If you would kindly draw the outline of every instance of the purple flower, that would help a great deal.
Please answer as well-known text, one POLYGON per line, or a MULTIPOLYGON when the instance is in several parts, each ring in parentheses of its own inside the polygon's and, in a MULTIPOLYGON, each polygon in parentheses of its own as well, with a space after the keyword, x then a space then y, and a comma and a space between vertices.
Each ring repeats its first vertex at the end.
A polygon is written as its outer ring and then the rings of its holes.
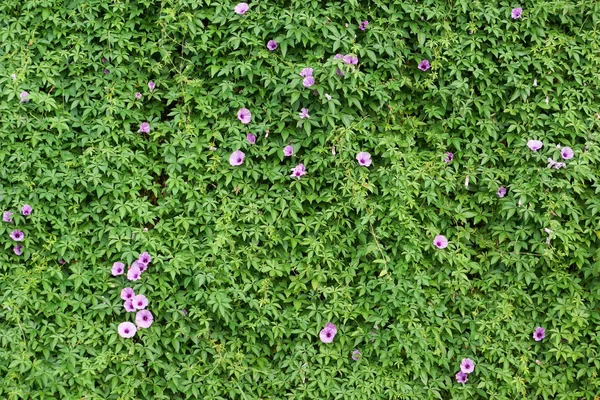
POLYGON ((125 267, 123 263, 119 262, 115 262, 112 267, 111 272, 113 276, 117 276, 122 274, 124 273, 124 269, 125 267))
POLYGON ((308 113, 308 109, 306 108, 302 108, 300 114, 299 112, 299 116, 301 119, 308 118, 310 117, 308 113))
POLYGON ((246 139, 251 145, 255 144, 256 140, 256 136, 253 134, 252 133, 248 133, 246 137, 246 139))
POLYGON ((118 325, 118 333, 121 337, 126 338, 130 338, 134 336, 137 330, 136 326, 133 323, 129 322, 124 322, 118 325))
POLYGON ((13 240, 18 242, 23 240, 24 238, 24 234, 23 232, 18 230, 15 230, 10 233, 10 236, 13 240))
POLYGON ((273 51, 277 49, 278 45, 274 40, 269 40, 267 44, 267 46, 268 50, 273 51))
POLYGON ((129 269, 127 273, 127 278, 132 281, 135 281, 139 279, 142 271, 134 264, 129 268, 129 269))
POLYGON ((238 150, 236 150, 231 154, 229 158, 229 162, 231 166, 238 166, 242 164, 244 159, 245 155, 242 151, 238 150))
POLYGON ((136 92, 135 94, 135 98, 139 100, 142 98, 142 94, 140 92, 136 92))
POLYGON ((468 374, 472 373, 474 371, 475 365, 474 367, 474 363, 471 359, 467 358, 463 358, 461 362, 460 368, 463 373, 468 374))
POLYGON ((358 57, 354 55, 344 55, 342 58, 342 59, 344 63, 354 65, 358 63, 358 57))
POLYGON ((291 177, 294 177, 298 179, 298 181, 301 177, 302 176, 306 174, 305 170, 305 166, 302 164, 300 164, 290 170, 292 171, 291 177))
POLYGON ((110 71, 108 70, 110 69, 104 69, 104 74, 108 75, 110 71))
POLYGON ((12 217, 13 213, 9 211, 7 211, 3 213, 3 221, 8 223, 12 223, 13 221, 12 217))
POLYGON ((501 198, 502 198, 506 195, 507 191, 506 187, 500 186, 497 192, 497 196, 501 198))
POLYGON ((339 68, 336 69, 336 74, 341 77, 344 76, 344 72, 339 68))
POLYGON ((292 156, 293 152, 293 147, 290 145, 288 145, 284 147, 283 152, 286 157, 292 156))
POLYGON ((32 207, 28 204, 26 204, 21 207, 22 215, 26 215, 24 216, 30 215, 32 211, 32 207))
POLYGON ((105 57, 101 57, 103 58, 101 60, 103 64, 106 64, 108 61, 109 60, 105 57))
POLYGON ((20 103, 27 102, 30 100, 29 97, 29 93, 26 91, 24 91, 20 93, 20 103))
POLYGON ((141 253, 138 258, 138 262, 147 266, 152 260, 152 258, 147 251, 143 253, 141 253))
POLYGON ((313 86, 315 82, 314 77, 310 76, 308 76, 303 79, 303 86, 305 87, 309 87, 313 86))
POLYGON ((448 241, 446 237, 442 235, 437 235, 434 239, 433 243, 437 248, 442 249, 446 248, 448 245, 448 241))
POLYGON ((60 262, 58 263, 62 265, 66 264, 66 261, 65 260, 61 258, 58 262, 60 262))
POLYGON ((301 70, 300 75, 302 77, 309 77, 313 75, 313 69, 311 68, 305 68, 301 70))
POLYGON ((120 297, 124 300, 132 300, 135 295, 133 288, 127 287, 123 289, 122 289, 120 293, 120 297))
POLYGON ((240 121, 244 124, 248 124, 251 120, 252 116, 250 111, 249 110, 245 108, 242 108, 238 110, 237 116, 240 121))
POLYGON ((521 7, 519 7, 512 9, 511 14, 511 15, 513 19, 517 19, 521 17, 523 11, 521 7))
POLYGON ((20 256, 22 253, 23 246, 19 244, 13 247, 13 252, 18 256, 20 256))
POLYGON ((339 54, 337 54, 332 58, 337 59, 342 59, 343 57, 343 55, 338 53, 339 54))
POLYGON ((320 340, 324 343, 331 343, 334 339, 335 335, 337 334, 337 330, 335 325, 331 323, 328 322, 325 327, 321 330, 319 334, 320 340))
POLYGON ((144 122, 140 124, 140 128, 139 128, 138 132, 147 133, 151 132, 150 131, 150 126, 148 122, 144 122))
POLYGON ((130 268, 135 267, 139 269, 140 271, 140 273, 142 273, 148 269, 148 265, 146 264, 144 264, 138 260, 136 260, 131 264, 130 268))
POLYGON ((367 27, 369 23, 366 19, 365 21, 362 21, 359 26, 359 29, 363 31, 366 30, 367 27))
POLYGON ((249 7, 247 3, 238 3, 234 8, 235 13, 242 15, 243 15, 248 11, 249 7))
POLYGON ((148 304, 148 299, 143 295, 135 295, 132 300, 133 304, 134 307, 139 310, 144 309, 145 309, 148 304))
POLYGON ((540 341, 544 339, 545 337, 545 329, 541 327, 538 326, 535 330, 533 334, 533 337, 535 341, 540 341))
POLYGON ((361 357, 361 352, 358 350, 354 350, 352 353, 352 358, 355 362, 356 361, 361 357))
POLYGON ((428 71, 426 70, 430 69, 430 63, 428 60, 424 59, 419 63, 418 68, 423 71, 428 71))
POLYGON ((530 140, 527 142, 527 145, 532 151, 536 151, 542 148, 544 143, 538 140, 530 140))
POLYGON ((366 152, 361 152, 357 154, 356 158, 359 164, 359 165, 363 166, 368 167, 370 166, 372 162, 370 154, 366 152))
POLYGON ((152 92, 155 88, 156 85, 155 84, 153 81, 149 81, 147 85, 148 85, 149 90, 152 92))
POLYGON ((561 151, 561 156, 562 158, 567 160, 572 159, 574 155, 574 151, 569 147, 563 147, 561 151))
POLYGON ((466 383, 468 380, 468 376, 466 373, 462 372, 458 372, 455 376, 457 382, 460 383, 466 383))
POLYGON ((451 162, 453 160, 454 154, 451 152, 446 152, 446 156, 443 161, 447 163, 451 162))
POLYGON ((136 325, 140 328, 148 328, 152 325, 153 321, 153 316, 151 312, 147 310, 143 310, 136 313, 136 325))
POLYGON ((136 310, 136 308, 134 307, 132 299, 129 299, 124 301, 124 307, 127 312, 135 312, 136 310))

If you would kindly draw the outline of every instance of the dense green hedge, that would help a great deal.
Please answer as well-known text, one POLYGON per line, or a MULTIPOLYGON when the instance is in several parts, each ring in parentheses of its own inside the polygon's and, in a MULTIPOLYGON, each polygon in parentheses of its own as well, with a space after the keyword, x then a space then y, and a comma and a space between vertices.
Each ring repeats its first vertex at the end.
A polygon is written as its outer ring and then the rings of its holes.
POLYGON ((181 0, 5 0, 0 2, 0 211, 12 211, 12 222, 0 222, 0 399, 429 399, 592 399, 599 394, 600 249, 600 4, 593 1, 488 2, 475 0, 253 1, 244 15, 234 13, 234 2, 181 0), (116 333, 120 322, 135 322, 135 314, 126 312, 119 292, 128 286, 147 297, 154 324, 127 340, 116 333), (112 264, 121 261, 128 267, 146 250, 153 259, 138 281, 111 275, 112 264), (463 358, 470 358, 476 367, 463 385, 454 379, 463 358), (323 343, 318 335, 328 321, 337 327, 333 343, 323 343), (231 166, 228 158, 237 149, 246 154, 241 166, 231 166), (312 67, 315 84, 307 89, 300 72, 312 67), (20 257, 10 234, 15 230, 24 232, 20 257), (251 122, 243 125, 236 115, 242 107, 252 112, 251 122), (362 167, 356 159, 358 152, 370 153, 372 165, 362 167), (439 250, 433 243, 435 235, 445 235, 449 246, 439 250), (545 328, 546 338, 536 342, 532 335, 537 325, 545 328), (290 178, 291 169, 303 163, 306 175, 290 178), (575 152, 572 159, 560 158, 565 145, 575 152), (544 143, 538 151, 528 149, 530 139, 544 143), (336 56, 357 55, 356 65, 336 56), (30 216, 20 213, 24 203, 33 207, 30 216), (510 15, 516 6, 524 10, 518 19, 510 15), (294 147, 292 157, 283 154, 286 145, 294 147), (253 145, 245 138, 250 132, 258 138, 253 145), (550 158, 566 167, 548 167, 550 158))

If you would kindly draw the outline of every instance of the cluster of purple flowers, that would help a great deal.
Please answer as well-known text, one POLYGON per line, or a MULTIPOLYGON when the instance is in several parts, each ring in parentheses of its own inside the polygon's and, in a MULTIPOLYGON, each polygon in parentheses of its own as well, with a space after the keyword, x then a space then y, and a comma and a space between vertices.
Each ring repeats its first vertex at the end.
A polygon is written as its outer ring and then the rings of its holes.
POLYGON ((468 374, 472 373, 474 371, 475 365, 474 363, 471 359, 467 358, 463 358, 460 365, 460 370, 455 376, 457 382, 462 383, 466 383, 468 379, 468 374))
MULTIPOLYGON (((9 235, 12 240, 16 242, 20 242, 24 240, 25 236, 24 232, 18 229, 14 229, 9 235)), ((9 211, 4 211, 2 218, 3 222, 10 223, 14 223, 13 216, 13 212, 9 211)), ((21 212, 23 216, 27 216, 31 215, 33 208, 28 204, 24 204, 21 208, 21 212)), ((18 256, 22 255, 23 246, 20 244, 16 244, 13 248, 13 252, 18 256)))
MULTIPOLYGON (((124 338, 129 338, 133 337, 139 328, 149 328, 153 322, 153 315, 149 310, 145 310, 149 303, 147 297, 138 293, 137 296, 132 288, 128 287, 121 290, 120 296, 124 301, 124 307, 127 312, 133 312, 137 311, 135 319, 136 324, 129 322, 123 322, 119 324, 118 329, 119 335, 124 338)), ((133 262, 127 273, 127 278, 133 281, 138 280, 143 272, 147 270, 152 258, 147 251, 139 255, 138 259, 133 262)), ((111 272, 113 276, 123 275, 126 266, 121 262, 115 262, 112 267, 111 272)))
MULTIPOLYGON (((556 147, 561 149, 560 156, 565 160, 571 160, 575 154, 573 149, 569 147, 562 147, 559 145, 556 147)), ((536 140, 529 140, 527 143, 528 148, 533 151, 536 152, 541 149, 544 145, 542 141, 536 140)), ((558 162, 551 158, 547 158, 548 168, 552 168, 557 169, 566 168, 566 162, 558 162)))

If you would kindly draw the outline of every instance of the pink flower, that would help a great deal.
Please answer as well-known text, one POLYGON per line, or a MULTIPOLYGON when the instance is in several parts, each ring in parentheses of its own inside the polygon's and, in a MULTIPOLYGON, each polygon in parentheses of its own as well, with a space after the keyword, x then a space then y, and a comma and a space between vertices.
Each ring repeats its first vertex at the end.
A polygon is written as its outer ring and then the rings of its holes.
POLYGON ((511 15, 513 19, 517 19, 521 17, 523 11, 521 7, 519 7, 512 9, 511 14, 511 15))
POLYGON ((250 133, 248 133, 246 137, 247 141, 251 144, 255 144, 256 140, 256 136, 254 134, 250 133))
POLYGON ((369 23, 366 19, 365 21, 362 21, 359 26, 359 29, 363 31, 366 30, 366 26, 367 27, 369 23))
POLYGON ((26 91, 24 91, 20 93, 20 102, 28 102, 30 100, 29 97, 29 93, 26 91))
POLYGON ((139 128, 138 132, 147 133, 151 132, 150 131, 150 126, 148 122, 144 122, 140 124, 140 128, 139 128))
POLYGON ((154 90, 156 85, 155 84, 153 81, 149 81, 148 83, 148 87, 151 92, 154 90))
POLYGON ((506 195, 507 191, 506 187, 500 186, 497 192, 497 196, 501 198, 502 198, 506 195))
POLYGON ((343 55, 338 53, 339 54, 337 54, 332 58, 337 59, 342 59, 343 57, 343 55))
POLYGON ((455 376, 457 382, 460 383, 466 383, 468 380, 468 374, 467 374, 463 372, 458 372, 455 376))
POLYGON ((136 326, 133 323, 129 322, 124 322, 118 325, 118 333, 121 337, 126 338, 130 338, 134 336, 137 330, 136 326))
POLYGON ((142 271, 134 264, 129 268, 129 269, 127 273, 127 278, 132 281, 135 281, 139 279, 142 271))
POLYGON ((343 62, 347 64, 356 65, 358 62, 358 57, 354 55, 344 55, 342 58, 343 62))
POLYGON ((536 151, 542 148, 544 143, 538 140, 530 140, 527 142, 527 145, 532 151, 536 151))
POLYGON ((130 268, 134 267, 139 269, 140 271, 140 273, 142 273, 148 269, 148 265, 143 263, 138 260, 136 260, 131 264, 130 268))
POLYGON ((13 247, 13 251, 15 255, 20 256, 22 253, 23 246, 19 244, 13 247))
POLYGON ((448 245, 448 241, 446 237, 442 235, 437 235, 434 239, 433 243, 437 248, 442 249, 446 248, 448 245))
POLYGON ((567 160, 572 159, 574 155, 574 151, 569 147, 563 147, 561 151, 561 156, 562 158, 567 160))
POLYGON ((148 299, 143 295, 137 295, 133 297, 132 302, 134 307, 139 310, 145 309, 148 304, 148 299))
POLYGON ((139 100, 142 98, 142 94, 140 92, 136 92, 135 94, 135 98, 139 100))
POLYGON ((283 152, 286 157, 292 156, 293 152, 293 147, 290 145, 288 145, 284 147, 283 152))
POLYGON ((418 68, 423 71, 428 71, 426 70, 430 69, 430 64, 428 60, 423 60, 419 63, 418 68))
POLYGON ((305 166, 302 164, 300 164, 290 170, 292 171, 291 177, 294 178, 294 177, 298 179, 298 181, 301 177, 302 176, 306 174, 305 170, 305 166))
POLYGON ((133 298, 135 295, 133 288, 127 287, 123 289, 122 288, 120 295, 120 297, 124 300, 128 300, 133 299, 133 298))
POLYGON ((467 358, 463 358, 465 359, 462 359, 460 367, 461 371, 467 374, 469 374, 473 372, 475 367, 474 364, 474 363, 471 359, 467 358))
POLYGON ((248 11, 249 7, 247 3, 238 3, 234 8, 235 13, 242 15, 243 15, 248 11))
POLYGON ((124 264, 120 262, 115 262, 112 267, 111 272, 113 276, 117 276, 123 274, 124 272, 124 264))
POLYGON ((451 152, 446 152, 446 156, 443 161, 447 163, 449 163, 453 160, 454 154, 451 152))
POLYGON ((137 261, 142 264, 147 266, 152 260, 152 258, 149 254, 148 252, 143 252, 145 253, 141 253, 138 257, 138 259, 137 261))
POLYGON ((328 322, 325 327, 321 330, 319 334, 320 340, 324 343, 329 343, 333 342, 334 338, 337 333, 337 329, 335 325, 331 323, 328 322))
POLYGON ((11 232, 9 236, 15 241, 19 242, 23 240, 24 238, 24 234, 23 232, 18 230, 15 230, 11 232))
POLYGON ((267 46, 268 50, 273 51, 277 49, 278 45, 274 40, 269 40, 267 44, 267 46))
POLYGON ((136 311, 136 309, 133 304, 133 301, 130 299, 126 300, 125 299, 124 306, 125 310, 128 312, 132 312, 136 311))
POLYGON ((22 215, 26 216, 31 214, 32 210, 32 207, 28 204, 26 204, 21 207, 22 215))
POLYGON ((366 152, 361 152, 357 154, 356 158, 359 164, 359 165, 363 166, 368 167, 370 166, 372 162, 370 154, 366 152))
POLYGON ((153 321, 153 316, 151 312, 147 310, 141 310, 143 311, 138 311, 136 314, 136 325, 140 328, 148 328, 152 325, 153 321))
POLYGON ((313 69, 311 68, 303 68, 300 73, 300 76, 303 77, 309 77, 313 75, 313 69))
POLYGON ((242 108, 238 110, 237 116, 240 121, 244 124, 248 124, 251 120, 252 116, 250 111, 249 110, 245 108, 242 108))
POLYGON ((306 108, 302 108, 300 114, 299 112, 299 116, 301 119, 308 118, 310 117, 308 113, 308 109, 306 108))
POLYGON ((229 158, 229 162, 231 166, 238 166, 242 164, 245 157, 245 155, 242 151, 238 150, 236 150, 231 154, 229 158))
POLYGON ((314 77, 310 76, 308 76, 303 79, 303 86, 306 87, 310 87, 314 85, 315 83, 314 77))
POLYGON ((356 361, 361 357, 361 352, 358 350, 354 350, 352 353, 352 358, 355 362, 356 361))
POLYGON ((8 223, 12 223, 13 221, 12 217, 13 213, 9 211, 7 211, 3 213, 3 221, 8 223))

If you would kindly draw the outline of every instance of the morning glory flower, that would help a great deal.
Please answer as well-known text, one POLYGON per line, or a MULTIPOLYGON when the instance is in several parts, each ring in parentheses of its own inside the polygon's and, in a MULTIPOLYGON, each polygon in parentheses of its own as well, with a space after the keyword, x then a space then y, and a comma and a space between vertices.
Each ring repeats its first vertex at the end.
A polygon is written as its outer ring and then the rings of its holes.
POLYGON ((535 341, 540 341, 544 339, 545 337, 545 329, 541 327, 538 326, 535 330, 533 334, 533 337, 535 341))
POLYGON ((255 144, 256 140, 256 136, 254 134, 250 133, 248 133, 246 137, 247 141, 251 144, 255 144))
POLYGON ((20 94, 20 102, 28 102, 30 100, 29 97, 29 93, 26 91, 22 91, 20 94))
POLYGON ((140 328, 148 328, 152 325, 153 321, 153 316, 151 312, 147 310, 142 310, 136 313, 136 325, 140 328))
POLYGON ((309 118, 308 109, 306 108, 302 108, 300 113, 299 114, 300 119, 309 118))
POLYGON ((244 124, 248 124, 251 121, 252 117, 250 110, 249 110, 245 108, 242 108, 238 110, 237 116, 240 121, 244 124))
POLYGON ((423 60, 419 63, 418 68, 423 71, 428 71, 426 70, 430 69, 430 65, 429 61, 425 59, 426 60, 423 60))
POLYGON ((13 221, 12 217, 13 213, 9 211, 7 211, 3 213, 3 221, 8 223, 12 223, 13 221))
POLYGON ((335 325, 331 323, 328 322, 325 327, 321 330, 319 334, 320 340, 324 343, 331 343, 334 339, 334 338, 337 333, 337 329, 335 325))
POLYGON ((313 69, 311 68, 303 68, 300 73, 300 76, 303 77, 308 77, 313 75, 313 69))
POLYGON ((354 350, 352 353, 352 358, 355 362, 356 361, 361 357, 361 352, 358 350, 354 350))
POLYGON ((569 147, 563 147, 561 151, 561 156, 562 158, 567 160, 572 159, 574 155, 574 151, 569 147))
POLYGON ((23 246, 19 244, 13 247, 13 252, 18 256, 20 256, 22 253, 23 246))
POLYGON ((148 122, 144 122, 140 124, 140 128, 139 128, 138 132, 145 133, 149 133, 150 131, 150 126, 148 122))
POLYGON ((369 23, 366 19, 365 21, 362 21, 359 26, 359 29, 363 31, 366 30, 367 27, 369 23))
POLYGON ((142 94, 140 92, 136 92, 135 94, 135 98, 138 99, 138 100, 142 98, 142 94))
POLYGON ((248 11, 249 7, 250 6, 246 3, 238 3, 234 8, 235 13, 240 14, 238 15, 243 15, 248 11))
POLYGON ((141 253, 138 257, 138 262, 143 264, 147 266, 152 260, 152 258, 147 251, 143 253, 141 253))
POLYGON ((303 79, 303 86, 306 87, 311 87, 315 82, 314 77, 310 76, 308 76, 303 79))
POLYGON ((301 177, 302 176, 306 174, 305 170, 305 166, 302 164, 300 164, 290 170, 292 171, 291 177, 294 177, 298 179, 298 181, 301 177))
POLYGON ((473 372, 475 367, 474 364, 474 363, 471 359, 467 358, 463 358, 465 359, 462 359, 460 367, 461 371, 467 374, 469 374, 473 372))
POLYGON ((542 148, 544 143, 538 140, 530 140, 527 142, 527 145, 532 151, 536 151, 542 148))
POLYGON ((123 289, 122 288, 120 295, 120 297, 124 300, 132 300, 135 295, 133 288, 127 287, 123 289))
POLYGON ((444 160, 443 161, 447 163, 451 162, 453 160, 454 154, 451 152, 446 152, 446 156, 444 160))
POLYGON ((369 167, 371 164, 372 163, 371 156, 369 153, 365 152, 361 152, 357 154, 356 158, 358 162, 361 166, 369 167))
POLYGON ((136 265, 132 265, 129 269, 127 273, 127 278, 130 280, 135 281, 139 279, 141 275, 142 271, 136 265))
POLYGON ((273 51, 277 49, 278 45, 274 40, 269 40, 267 44, 267 46, 268 50, 273 51))
POLYGON ((358 57, 354 55, 345 55, 342 57, 342 61, 347 64, 356 65, 358 62, 358 57))
POLYGON ((506 187, 500 186, 497 192, 497 196, 501 198, 502 198, 506 195, 507 191, 506 187))
POLYGON ((148 299, 143 295, 137 295, 133 297, 132 302, 134 307, 139 310, 144 309, 145 309, 148 304, 148 299))
POLYGON ((434 239, 433 243, 437 248, 442 249, 446 248, 448 245, 448 241, 446 237, 442 235, 437 235, 434 239))
POLYGON ((28 204, 26 204, 21 207, 22 215, 26 216, 30 215, 32 211, 32 207, 28 204))
POLYGON ((156 85, 155 84, 153 81, 149 81, 148 83, 148 87, 151 92, 154 90, 156 85))
POLYGON ((113 276, 117 276, 122 274, 124 273, 124 269, 125 267, 123 263, 119 262, 115 262, 112 267, 111 272, 113 276))
POLYGON ((293 147, 290 145, 287 146, 285 146, 283 150, 284 156, 288 157, 293 155, 293 147))
POLYGON ((231 154, 229 158, 229 162, 231 166, 238 166, 242 164, 246 154, 239 150, 236 150, 231 154))
POLYGON ((511 15, 513 19, 517 19, 521 17, 523 11, 521 7, 519 7, 512 9, 511 14, 511 15))
POLYGON ((466 383, 468 380, 468 374, 467 374, 463 372, 458 372, 455 376, 457 382, 460 383, 466 383))
POLYGON ((137 330, 136 326, 133 323, 129 322, 124 322, 118 325, 118 333, 121 337, 126 338, 130 338, 134 336, 137 330))
POLYGON ((123 305, 126 311, 129 312, 135 312, 136 310, 135 305, 134 307, 133 303, 132 299, 125 300, 123 305))
POLYGON ((13 240, 18 242, 23 240, 24 238, 24 234, 23 232, 18 230, 15 230, 10 233, 10 236, 13 240))

